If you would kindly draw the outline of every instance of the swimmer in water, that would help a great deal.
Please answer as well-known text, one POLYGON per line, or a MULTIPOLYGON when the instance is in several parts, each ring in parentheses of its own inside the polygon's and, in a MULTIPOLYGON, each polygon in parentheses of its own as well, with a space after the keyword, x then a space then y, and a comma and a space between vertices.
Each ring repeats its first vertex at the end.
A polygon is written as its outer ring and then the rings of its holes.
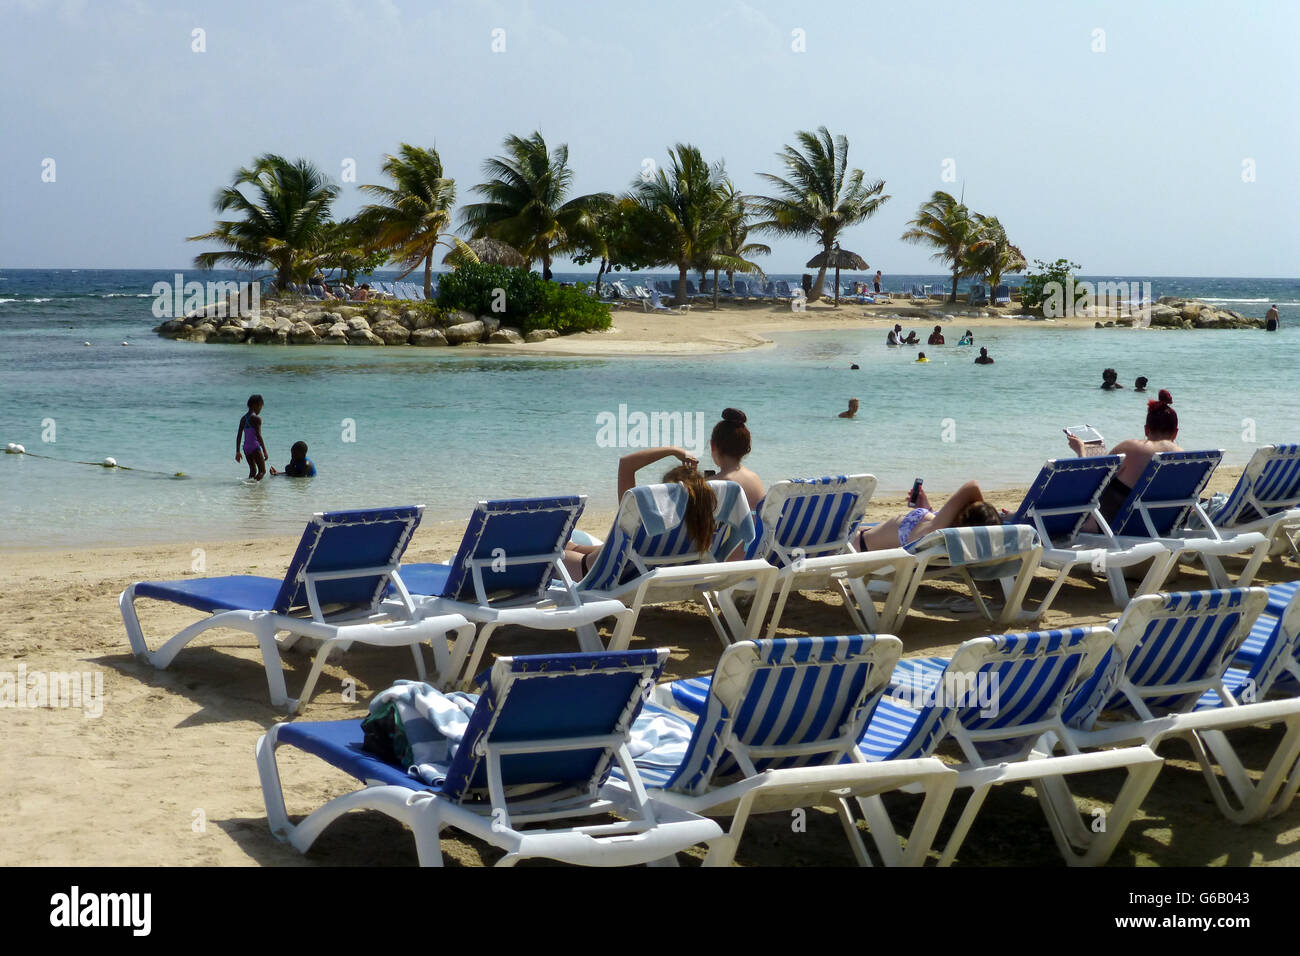
POLYGON ((855 417, 859 407, 859 399, 855 398, 851 398, 849 401, 848 409, 838 414, 838 418, 846 418, 851 419, 855 417))
POLYGON ((929 361, 924 352, 920 352, 916 361, 918 363, 925 363, 929 361))

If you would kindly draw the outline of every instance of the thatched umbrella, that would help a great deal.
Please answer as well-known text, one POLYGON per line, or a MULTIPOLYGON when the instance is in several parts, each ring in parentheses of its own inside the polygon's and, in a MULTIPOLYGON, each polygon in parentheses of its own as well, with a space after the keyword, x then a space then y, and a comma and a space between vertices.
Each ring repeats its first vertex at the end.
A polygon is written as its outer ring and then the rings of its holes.
POLYGON ((840 271, 842 267, 858 271, 863 271, 869 269, 869 264, 856 253, 841 249, 839 243, 835 243, 830 251, 819 253, 806 263, 806 268, 835 267, 835 305, 838 306, 840 287, 840 271))
MULTIPOLYGON (((524 267, 527 263, 527 259, 513 247, 506 243, 495 239, 485 237, 469 240, 464 243, 477 256, 479 263, 503 265, 510 267, 524 267)), ((443 258, 443 264, 458 264, 462 257, 457 255, 460 250, 456 247, 443 258)))

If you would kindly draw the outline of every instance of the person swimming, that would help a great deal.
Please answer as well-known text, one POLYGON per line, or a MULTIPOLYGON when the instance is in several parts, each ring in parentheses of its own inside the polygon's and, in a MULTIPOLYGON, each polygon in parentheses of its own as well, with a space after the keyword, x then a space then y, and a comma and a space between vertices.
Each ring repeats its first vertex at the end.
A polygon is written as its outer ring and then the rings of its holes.
POLYGON ((919 339, 915 330, 910 330, 906 338, 902 339, 902 344, 919 344, 919 339))
POLYGON ((924 363, 929 362, 929 360, 924 352, 919 352, 916 361, 918 363, 924 363))
POLYGON ((1124 386, 1118 382, 1118 376, 1116 370, 1112 368, 1108 368, 1103 371, 1103 382, 1100 388, 1104 390, 1111 390, 1122 389, 1124 386))
POLYGON ((927 340, 927 344, 932 345, 941 345, 945 344, 945 339, 942 333, 940 325, 936 325, 933 331, 927 340))
POLYGON ((859 400, 856 398, 851 398, 848 405, 848 409, 838 414, 838 418, 854 418, 859 408, 859 400))
POLYGON ((902 343, 901 324, 897 324, 887 333, 886 346, 897 346, 902 343))
POLYGON ((982 364, 980 365, 994 364, 994 359, 988 355, 988 351, 986 347, 981 347, 979 356, 974 360, 974 364, 982 364))
POLYGON ((974 341, 972 331, 968 329, 965 333, 959 340, 957 344, 959 346, 972 346, 974 341))
POLYGON ((278 475, 288 477, 315 477, 317 473, 314 463, 307 456, 308 446, 306 442, 298 441, 291 446, 291 460, 282 471, 278 471, 272 466, 269 472, 273 475, 278 475))
POLYGON ((1134 392, 1145 392, 1149 379, 1144 376, 1139 376, 1136 380, 1134 386, 1134 392))

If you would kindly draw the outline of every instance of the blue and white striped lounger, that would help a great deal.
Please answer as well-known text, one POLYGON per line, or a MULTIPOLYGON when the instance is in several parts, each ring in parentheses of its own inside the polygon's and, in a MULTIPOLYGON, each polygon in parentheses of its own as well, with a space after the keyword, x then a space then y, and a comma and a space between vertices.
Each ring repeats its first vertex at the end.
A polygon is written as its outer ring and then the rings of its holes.
POLYGON ((742 489, 735 481, 709 481, 716 498, 714 537, 707 552, 698 552, 683 524, 687 501, 686 489, 678 483, 637 486, 624 495, 609 535, 577 589, 586 598, 621 600, 633 613, 619 621, 608 648, 612 650, 627 649, 641 608, 648 603, 696 600, 702 602, 724 647, 735 639, 755 639, 763 622, 777 571, 771 564, 760 560, 727 560, 738 550, 743 550, 755 539, 754 524, 742 489), (717 594, 737 586, 753 588, 754 597, 748 619, 741 618, 730 601, 722 604, 725 625, 719 614, 717 594))
POLYGON ((1035 529, 1027 524, 1006 524, 998 526, 979 526, 947 528, 932 532, 909 544, 905 550, 915 557, 916 565, 909 588, 901 604, 898 628, 914 602, 920 585, 926 581, 955 576, 966 584, 983 616, 990 621, 996 620, 976 582, 995 580, 1001 584, 1005 600, 997 621, 1006 624, 1021 618, 1024 599, 1040 561, 1043 549, 1035 529))
MULTIPOLYGON (((871 831, 884 863, 922 865, 949 800, 956 774, 934 757, 868 765, 856 752, 856 743, 879 700, 902 645, 895 636, 859 636, 783 639, 736 643, 724 651, 711 681, 707 679, 697 721, 692 721, 657 704, 647 704, 641 721, 654 720, 660 740, 690 741, 684 745, 662 744, 634 759, 652 796, 682 809, 711 816, 732 816, 732 824, 725 839, 712 843, 705 865, 727 865, 733 860, 750 814, 791 811, 818 802, 836 801, 858 863, 871 863, 848 804, 850 796, 865 800, 908 785, 924 789, 927 799, 903 851, 889 821, 871 831)), ((672 685, 661 685, 656 691, 664 705, 672 703, 672 685)))
MULTIPOLYGON (((849 540, 864 514, 877 483, 875 476, 864 474, 777 482, 770 487, 756 510, 756 537, 745 557, 767 561, 777 569, 777 592, 766 637, 774 638, 788 599, 792 591, 836 589, 855 628, 862 633, 889 633, 895 627, 917 559, 902 548, 860 553, 850 549, 849 540), (879 581, 887 587, 883 610, 878 615, 867 582, 879 581)), ((724 605, 734 598, 729 594, 718 597, 724 605)))
POLYGON ((420 678, 424 677, 424 662, 418 646, 427 639, 433 648, 435 665, 444 668, 448 659, 447 634, 455 632, 458 642, 468 640, 474 629, 461 615, 449 615, 413 622, 414 606, 397 573, 398 564, 421 517, 422 506, 318 513, 311 518, 283 579, 244 575, 133 583, 120 595, 119 606, 133 653, 164 670, 184 646, 204 631, 221 626, 253 633, 260 645, 273 706, 287 706, 290 713, 308 701, 333 646, 347 647, 354 642, 386 646, 410 646, 420 678), (142 633, 135 606, 140 597, 179 604, 211 615, 184 629, 151 653, 142 633), (278 649, 291 646, 301 636, 321 641, 299 700, 288 698, 278 649), (279 632, 288 632, 283 645, 275 640, 279 632), (396 600, 386 601, 392 587, 396 600))
POLYGON ((888 761, 929 756, 947 736, 956 741, 965 759, 955 786, 973 791, 940 859, 940 866, 952 863, 992 785, 1033 783, 1060 853, 1068 864, 1099 865, 1107 861, 1155 779, 1163 761, 1144 745, 1083 755, 1076 751, 1050 758, 1051 735, 1064 733, 1062 713, 1070 694, 1097 668, 1114 645, 1114 636, 1105 626, 979 637, 961 644, 951 659, 904 659, 896 666, 889 694, 875 711, 859 748, 866 759, 888 761), (1127 775, 1100 834, 1081 824, 1078 810, 1061 782, 1066 775, 1124 769, 1127 775))
POLYGON ((441 688, 466 687, 478 672, 483 654, 493 633, 500 627, 510 625, 543 630, 577 630, 582 651, 602 650, 594 623, 606 618, 623 619, 633 612, 617 599, 599 599, 579 593, 563 564, 564 550, 585 505, 585 496, 560 497, 480 501, 474 509, 454 559, 448 564, 407 564, 400 569, 402 580, 417 603, 418 616, 458 614, 479 625, 477 636, 454 647, 448 672, 432 683, 441 688))
POLYGON ((1300 616, 1291 609, 1247 674, 1234 674, 1227 666, 1266 606, 1269 597, 1261 587, 1148 595, 1134 599, 1117 625, 1115 651, 1067 703, 1065 718, 1068 729, 1061 742, 1068 748, 1104 747, 1137 741, 1155 748, 1168 737, 1181 737, 1191 745, 1222 813, 1236 823, 1250 822, 1286 809, 1299 785, 1294 768, 1300 753, 1300 698, 1262 699, 1282 686, 1280 679, 1292 665, 1300 616), (1253 781, 1224 733, 1229 730, 1276 722, 1285 725, 1285 734, 1257 784, 1253 781), (1216 761, 1237 802, 1231 801, 1215 774, 1216 761))
POLYGON ((1290 554, 1300 559, 1300 444, 1275 444, 1257 449, 1225 502, 1219 507, 1210 511, 1209 518, 1218 529, 1234 532, 1263 532, 1269 537, 1268 555, 1290 554))
POLYGON ((541 857, 582 865, 630 865, 663 860, 696 844, 720 838, 722 830, 714 822, 648 799, 628 750, 629 734, 645 692, 659 674, 669 652, 662 649, 632 652, 499 658, 487 675, 464 736, 439 783, 430 784, 364 750, 361 721, 278 723, 257 741, 257 763, 272 834, 305 853, 331 822, 353 809, 376 809, 413 830, 420 865, 442 865, 440 830, 450 826, 506 851, 498 866, 512 866, 521 859, 541 857), (319 757, 365 784, 364 788, 333 799, 294 825, 288 818, 276 757, 278 746, 293 746, 319 757), (616 807, 605 795, 605 782, 615 762, 631 785, 619 789, 619 808, 627 818, 617 823, 548 827, 546 821, 608 813, 616 807))
POLYGON ((1126 551, 1117 544, 1108 548, 1093 538, 1087 546, 1080 543, 1079 536, 1088 518, 1093 517, 1102 528, 1106 526, 1098 511, 1100 496, 1123 462, 1124 455, 1101 456, 1049 460, 1042 468, 1010 523, 1033 525, 1044 547, 1039 566, 1056 572, 1056 577, 1034 614, 1041 616, 1048 610, 1071 571, 1085 565, 1100 569, 1106 568, 1109 554, 1123 554, 1122 567, 1158 558, 1162 563, 1169 560, 1168 550, 1157 541, 1133 542, 1126 551))

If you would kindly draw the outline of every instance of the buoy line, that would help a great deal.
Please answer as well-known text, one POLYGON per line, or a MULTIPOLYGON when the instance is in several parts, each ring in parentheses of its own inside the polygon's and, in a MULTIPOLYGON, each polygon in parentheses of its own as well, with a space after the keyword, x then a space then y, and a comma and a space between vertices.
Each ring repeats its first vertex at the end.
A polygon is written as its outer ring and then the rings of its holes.
POLYGON ((13 454, 65 463, 79 464, 110 469, 160 475, 172 478, 189 478, 185 472, 177 472, 171 473, 150 469, 121 465, 111 456, 97 462, 66 459, 27 451, 23 445, 10 442, 5 449, 6 454, 13 454))

